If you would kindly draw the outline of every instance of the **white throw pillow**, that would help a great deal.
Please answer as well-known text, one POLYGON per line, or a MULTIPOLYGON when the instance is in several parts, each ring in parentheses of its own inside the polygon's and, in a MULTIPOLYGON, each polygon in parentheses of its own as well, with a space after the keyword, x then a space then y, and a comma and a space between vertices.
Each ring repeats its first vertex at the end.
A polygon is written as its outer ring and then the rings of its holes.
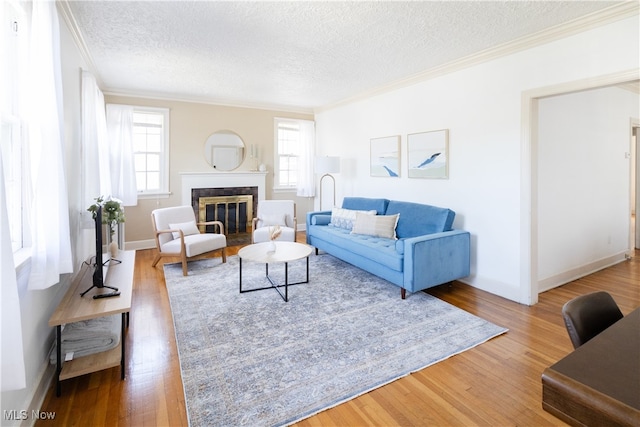
MULTIPOLYGON (((184 235, 186 236, 195 234, 199 234, 200 232, 195 222, 196 221, 190 221, 182 223, 169 224, 169 228, 173 230, 182 230, 184 235)), ((180 233, 176 231, 172 233, 174 239, 180 238, 180 233)))
POLYGON ((259 222, 259 227, 274 226, 278 225, 283 227, 286 226, 286 214, 274 214, 268 215, 261 215, 259 219, 260 223, 259 222))
POLYGON ((354 234, 361 234, 398 240, 395 231, 399 217, 399 214, 391 215, 369 215, 357 213, 352 232, 354 234))
POLYGON ((376 210, 371 210, 367 211, 363 210, 352 210, 341 208, 337 208, 332 208, 331 221, 329 225, 349 230, 352 230, 354 222, 356 218, 356 213, 366 214, 372 216, 377 214, 376 210))

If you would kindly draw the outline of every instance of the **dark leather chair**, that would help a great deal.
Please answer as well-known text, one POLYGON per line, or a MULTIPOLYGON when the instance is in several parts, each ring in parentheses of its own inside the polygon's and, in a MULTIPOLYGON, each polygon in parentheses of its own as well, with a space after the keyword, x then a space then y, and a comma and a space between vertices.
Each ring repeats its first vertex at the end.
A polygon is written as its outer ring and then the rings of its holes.
POLYGON ((622 318, 623 315, 613 298, 606 292, 601 291, 588 294, 577 297, 565 303, 562 309, 562 313, 569 336, 575 349, 579 347, 622 318))

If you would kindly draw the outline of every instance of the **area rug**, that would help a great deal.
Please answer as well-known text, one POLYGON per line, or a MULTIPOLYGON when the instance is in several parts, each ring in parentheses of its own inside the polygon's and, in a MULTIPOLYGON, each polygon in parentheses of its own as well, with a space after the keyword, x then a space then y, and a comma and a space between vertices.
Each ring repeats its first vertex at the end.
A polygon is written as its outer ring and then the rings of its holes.
MULTIPOLYGON (((326 254, 310 255, 310 282, 289 287, 289 301, 285 302, 274 289, 239 294, 239 261, 237 256, 228 257, 226 265, 218 258, 189 262, 189 276, 183 277, 180 264, 165 264, 164 270, 175 328, 190 426, 266 426, 291 424, 480 344, 508 331, 422 292, 410 294, 402 301, 398 287, 326 254)), ((243 289, 269 286, 265 278, 265 265, 244 261, 243 266, 243 289)), ((305 280, 305 260, 289 263, 289 283, 305 280)), ((272 264, 268 271, 275 281, 284 281, 284 264, 272 264)))

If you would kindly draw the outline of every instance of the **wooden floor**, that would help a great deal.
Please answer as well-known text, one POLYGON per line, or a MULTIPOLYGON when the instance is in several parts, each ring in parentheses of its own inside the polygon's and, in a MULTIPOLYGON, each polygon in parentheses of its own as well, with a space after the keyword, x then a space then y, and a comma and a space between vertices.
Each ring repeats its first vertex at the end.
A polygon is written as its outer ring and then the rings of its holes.
MULTIPOLYGON (((565 424, 541 409, 541 374, 544 369, 569 353, 572 348, 560 314, 562 304, 574 296, 598 290, 605 290, 611 293, 625 315, 640 305, 640 251, 633 259, 540 295, 538 304, 530 308, 456 282, 430 290, 431 294, 492 322, 510 328, 508 333, 470 350, 300 422, 298 426, 499 426, 540 426, 565 424)), ((55 421, 38 421, 35 425, 89 426, 188 426, 185 403, 172 319, 161 266, 150 268, 154 251, 146 250, 137 253, 131 322, 127 335, 126 379, 121 381, 118 367, 62 382, 62 397, 55 397, 54 386, 49 390, 41 411, 56 412, 55 421)), ((237 253, 237 248, 230 248, 230 254, 237 253)))

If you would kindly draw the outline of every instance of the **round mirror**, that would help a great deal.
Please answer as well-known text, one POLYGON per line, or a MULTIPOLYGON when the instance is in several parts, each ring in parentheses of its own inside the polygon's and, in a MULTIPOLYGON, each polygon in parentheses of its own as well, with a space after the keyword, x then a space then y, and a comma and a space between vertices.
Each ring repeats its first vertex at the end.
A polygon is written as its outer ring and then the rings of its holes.
POLYGON ((205 144, 204 153, 207 162, 215 169, 219 171, 231 171, 240 166, 244 159, 245 147, 243 140, 234 132, 226 130, 221 130, 209 136, 205 144))

